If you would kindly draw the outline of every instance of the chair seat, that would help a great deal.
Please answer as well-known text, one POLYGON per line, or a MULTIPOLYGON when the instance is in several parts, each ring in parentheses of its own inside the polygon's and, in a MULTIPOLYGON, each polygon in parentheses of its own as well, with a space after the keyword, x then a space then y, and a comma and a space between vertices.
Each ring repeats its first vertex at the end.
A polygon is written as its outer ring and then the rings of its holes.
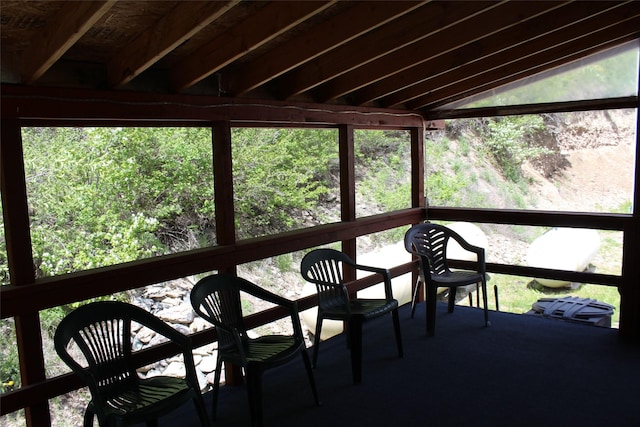
MULTIPOLYGON (((360 316, 364 320, 372 319, 378 317, 398 308, 398 301, 394 299, 392 300, 370 299, 354 299, 349 301, 350 304, 351 316, 360 316)), ((323 311, 323 317, 333 319, 343 319, 347 317, 346 307, 342 306, 337 306, 323 311)))
POLYGON ((117 301, 100 301, 86 304, 69 313, 58 325, 54 338, 55 349, 59 356, 88 386, 92 397, 85 411, 83 426, 92 427, 97 416, 100 426, 112 425, 125 426, 146 422, 150 425, 166 414, 192 399, 202 426, 210 426, 194 365, 191 339, 144 309, 131 304, 117 301), (132 329, 134 323, 153 331, 179 348, 185 367, 184 378, 158 376, 142 379, 138 374, 140 360, 135 357, 132 329), (81 352, 70 351, 72 345, 81 352))
POLYGON ((256 362, 267 363, 273 361, 279 364, 288 359, 298 355, 302 344, 292 336, 275 335, 264 336, 248 341, 247 358, 247 362, 256 362))
POLYGON ((223 362, 244 368, 252 426, 257 427, 263 424, 263 415, 262 374, 268 369, 288 362, 299 355, 303 360, 315 402, 320 405, 311 363, 307 351, 298 312, 297 303, 280 296, 245 279, 230 274, 214 274, 200 279, 193 288, 190 296, 192 307, 197 314, 214 325, 218 334, 218 350, 212 395, 213 418, 216 418, 217 405, 222 366, 223 362), (288 312, 288 318, 293 328, 293 335, 264 335, 250 338, 243 311, 243 298, 248 295, 272 304, 288 312))
POLYGON ((357 264, 343 252, 328 248, 314 249, 305 255, 301 262, 300 271, 304 279, 315 284, 318 294, 318 307, 317 320, 314 334, 313 355, 313 365, 316 365, 322 327, 323 319, 341 320, 348 324, 348 332, 347 337, 350 348, 353 380, 356 384, 361 382, 362 352, 362 335, 363 323, 368 320, 379 317, 387 313, 391 314, 394 327, 399 357, 402 357, 403 353, 399 318, 398 313, 398 301, 393 296, 390 273, 388 269, 357 264), (343 274, 344 268, 350 269, 355 273, 362 271, 373 273, 378 280, 383 280, 385 298, 371 299, 351 299, 343 274))
POLYGON ((486 280, 485 249, 481 247, 472 245, 452 229, 445 226, 428 222, 424 222, 413 226, 405 234, 404 243, 407 251, 419 257, 420 269, 420 279, 414 288, 413 292, 411 318, 414 314, 417 300, 418 301, 421 284, 425 285, 427 290, 426 303, 427 301, 426 318, 427 334, 432 337, 435 333, 436 287, 446 287, 450 289, 448 297, 448 312, 452 314, 456 301, 456 287, 475 284, 482 292, 484 311, 485 326, 489 326, 486 280), (446 252, 450 239, 459 245, 461 249, 472 254, 476 261, 474 267, 475 271, 463 270, 450 270, 446 252))
POLYGON ((133 421, 137 419, 142 420, 147 419, 148 413, 156 413, 165 409, 174 408, 176 402, 186 401, 191 398, 191 389, 183 379, 163 376, 164 377, 154 377, 147 379, 140 379, 130 387, 112 395, 106 401, 109 408, 106 412, 114 415, 121 416, 126 415, 128 420, 133 421))
POLYGON ((432 281, 442 285, 446 287, 457 286, 461 286, 473 284, 477 283, 482 281, 483 277, 482 275, 476 272, 470 271, 453 271, 440 274, 433 274, 430 276, 432 281))

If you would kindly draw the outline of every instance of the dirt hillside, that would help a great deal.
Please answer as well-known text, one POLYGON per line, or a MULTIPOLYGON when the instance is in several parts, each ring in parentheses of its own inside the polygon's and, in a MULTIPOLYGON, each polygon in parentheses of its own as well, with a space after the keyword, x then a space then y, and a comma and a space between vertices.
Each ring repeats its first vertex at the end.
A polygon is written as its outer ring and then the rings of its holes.
MULTIPOLYGON (((551 173, 529 164, 524 166, 524 172, 533 182, 528 191, 535 203, 533 209, 548 210, 586 212, 630 212, 632 199, 635 168, 635 113, 625 110, 611 113, 595 112, 572 116, 572 122, 554 135, 554 140, 557 145, 562 160, 551 173)), ((524 264, 529 243, 524 236, 510 234, 505 226, 496 226, 489 233, 490 248, 487 255, 491 262, 498 262, 524 264)), ((600 264, 612 262, 609 260, 598 260, 600 264)), ((621 242, 621 235, 617 237, 621 242)))
POLYGON ((535 183, 530 189, 539 195, 537 209, 588 211, 617 211, 624 205, 630 202, 633 194, 634 160, 634 115, 630 112, 622 111, 612 114, 606 114, 599 112, 585 114, 581 119, 565 132, 558 135, 557 139, 560 150, 566 161, 566 167, 558 171, 548 180, 539 173, 528 166, 527 173, 534 178, 535 183))

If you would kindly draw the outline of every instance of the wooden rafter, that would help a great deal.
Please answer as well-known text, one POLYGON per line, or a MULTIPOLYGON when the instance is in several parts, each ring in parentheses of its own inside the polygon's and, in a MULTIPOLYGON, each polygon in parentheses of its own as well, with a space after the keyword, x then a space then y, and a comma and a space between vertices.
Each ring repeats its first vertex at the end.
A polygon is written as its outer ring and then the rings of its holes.
POLYGON ((251 15, 246 20, 203 46, 183 61, 171 69, 171 85, 174 91, 179 91, 195 84, 229 64, 277 37, 287 30, 313 15, 320 12, 333 4, 333 1, 313 2, 305 2, 293 1, 291 2, 276 2, 270 3, 260 10, 260 15, 251 15))
POLYGON ((450 3, 432 2, 418 8, 414 9, 398 18, 330 51, 313 61, 300 66, 281 77, 280 92, 281 98, 287 99, 300 94, 341 75, 355 68, 369 63, 381 57, 422 39, 453 22, 463 19, 470 14, 477 13, 496 2, 475 2, 454 5, 450 3))
POLYGON ((222 83, 226 94, 239 95, 245 93, 326 52, 398 16, 409 12, 420 6, 421 2, 399 2, 393 2, 355 3, 349 8, 331 19, 313 28, 306 33, 282 45, 238 69, 234 70, 232 74, 224 75, 222 83), (341 27, 341 31, 335 30, 341 27))
POLYGON ((169 13, 158 20, 153 27, 142 33, 131 43, 127 46, 115 57, 108 63, 108 79, 111 87, 120 87, 129 82, 178 46, 233 7, 238 4, 240 0, 231 0, 223 2, 186 2, 178 3, 169 13))
POLYGON ((27 84, 33 83, 37 80, 77 42, 118 0, 108 0, 106 1, 85 1, 64 3, 62 7, 43 29, 30 40, 29 47, 23 54, 21 70, 22 81, 27 84))
MULTIPOLYGON (((504 84, 565 64, 633 39, 636 31, 640 24, 640 17, 636 16, 624 22, 602 28, 598 31, 556 46, 501 66, 486 70, 482 73, 464 77, 460 76, 461 80, 457 83, 429 93, 410 102, 409 106, 416 109, 429 108, 479 93, 491 87, 497 82, 504 84), (585 45, 590 47, 585 49, 585 45)), ((465 73, 462 68, 459 73, 465 73)))
POLYGON ((433 35, 394 52, 368 64, 364 67, 360 67, 329 82, 320 89, 321 95, 319 101, 327 102, 350 93, 365 86, 386 78, 390 78, 400 72, 463 45, 537 15, 561 6, 561 2, 509 2, 498 4, 492 8, 486 8, 479 14, 473 14, 449 27, 447 31, 438 31, 433 35))
POLYGON ((578 36, 588 24, 587 20, 592 20, 594 28, 600 28, 604 22, 618 21, 625 18, 629 13, 629 7, 617 7, 620 5, 594 2, 587 2, 580 8, 563 7, 524 22, 521 24, 468 44, 462 59, 458 51, 451 51, 423 64, 419 67, 413 67, 394 77, 393 82, 386 80, 365 88, 354 96, 360 105, 378 98, 383 105, 397 105, 405 103, 443 85, 441 78, 446 73, 454 73, 457 68, 464 68, 467 77, 472 69, 490 69, 492 64, 507 64, 555 45, 578 36), (525 32, 531 36, 523 41, 520 35, 525 32))

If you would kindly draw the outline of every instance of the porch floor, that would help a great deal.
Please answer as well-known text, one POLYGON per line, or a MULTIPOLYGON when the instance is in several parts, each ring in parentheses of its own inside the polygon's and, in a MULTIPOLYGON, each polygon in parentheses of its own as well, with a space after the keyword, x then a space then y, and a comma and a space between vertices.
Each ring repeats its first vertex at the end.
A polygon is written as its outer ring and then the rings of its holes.
MULTIPOLYGON (((435 337, 426 337, 424 304, 420 304, 411 320, 409 305, 402 306, 400 314, 405 356, 399 359, 396 350, 391 319, 387 317, 365 324, 363 343, 363 383, 352 385, 349 354, 343 334, 322 343, 315 375, 322 405, 315 407, 302 362, 299 358, 284 367, 266 373, 263 380, 265 426, 279 427, 296 426, 473 426, 640 426, 640 346, 625 344, 619 339, 617 330, 542 318, 537 316, 490 312, 491 327, 485 329, 481 309, 457 306, 453 314, 447 313, 445 304, 438 305, 435 337)), ((251 425, 245 387, 222 386, 215 427, 251 425)), ((180 412, 160 422, 160 426, 198 426, 193 405, 186 405, 180 412)), ((211 394, 206 393, 205 402, 210 412, 211 394)))

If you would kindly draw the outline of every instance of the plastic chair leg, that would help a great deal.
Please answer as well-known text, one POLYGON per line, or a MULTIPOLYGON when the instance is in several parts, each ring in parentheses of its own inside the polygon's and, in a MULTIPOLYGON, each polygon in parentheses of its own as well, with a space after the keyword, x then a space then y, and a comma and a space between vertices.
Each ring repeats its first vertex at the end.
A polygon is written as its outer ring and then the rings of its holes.
POLYGON ((222 364, 222 359, 218 356, 216 364, 216 368, 214 378, 214 384, 212 394, 212 419, 215 420, 217 415, 217 402, 219 393, 222 364))
POLYGON ((310 384, 316 405, 320 406, 320 402, 318 394, 315 380, 310 359, 306 350, 302 350, 301 354, 307 373, 310 384))
POLYGON ((403 357, 403 348, 401 334, 399 317, 397 309, 392 311, 392 315, 394 327, 394 329, 396 341, 399 357, 403 357))
POLYGON ((362 359, 362 320, 357 318, 349 320, 349 333, 351 345, 351 358, 353 382, 355 384, 361 383, 362 359))
POLYGON ((313 350, 313 354, 312 367, 316 368, 317 364, 318 352, 320 342, 320 338, 322 327, 322 321, 323 321, 322 317, 318 317, 316 322, 316 326, 314 339, 313 350))
POLYGON ((87 407, 84 413, 83 424, 84 427, 92 427, 93 425, 94 417, 94 413, 87 407))
POLYGON ((448 312, 451 313, 454 311, 456 294, 457 294, 457 288, 455 287, 450 287, 449 289, 448 302, 448 312))
POLYGON ((435 332, 436 310, 436 296, 437 290, 435 285, 428 285, 427 288, 426 314, 426 327, 428 336, 433 336, 435 332))
POLYGON ((202 396, 198 391, 195 392, 197 393, 194 397, 194 403, 196 407, 197 412, 203 427, 210 427, 210 423, 206 409, 204 403, 202 396))
POLYGON ((416 305, 418 301, 419 292, 420 292, 422 285, 422 281, 418 278, 415 285, 412 299, 411 312, 411 318, 413 318, 414 317, 416 305))
POLYGON ((248 367, 246 371, 247 373, 246 377, 247 383, 247 390, 249 403, 251 416, 251 423, 253 427, 260 427, 263 425, 262 400, 261 389, 262 391, 262 373, 258 370, 253 370, 248 367))
POLYGON ((489 326, 488 309, 488 300, 486 283, 483 279, 482 286, 483 301, 484 307, 484 312, 485 326, 489 326))

